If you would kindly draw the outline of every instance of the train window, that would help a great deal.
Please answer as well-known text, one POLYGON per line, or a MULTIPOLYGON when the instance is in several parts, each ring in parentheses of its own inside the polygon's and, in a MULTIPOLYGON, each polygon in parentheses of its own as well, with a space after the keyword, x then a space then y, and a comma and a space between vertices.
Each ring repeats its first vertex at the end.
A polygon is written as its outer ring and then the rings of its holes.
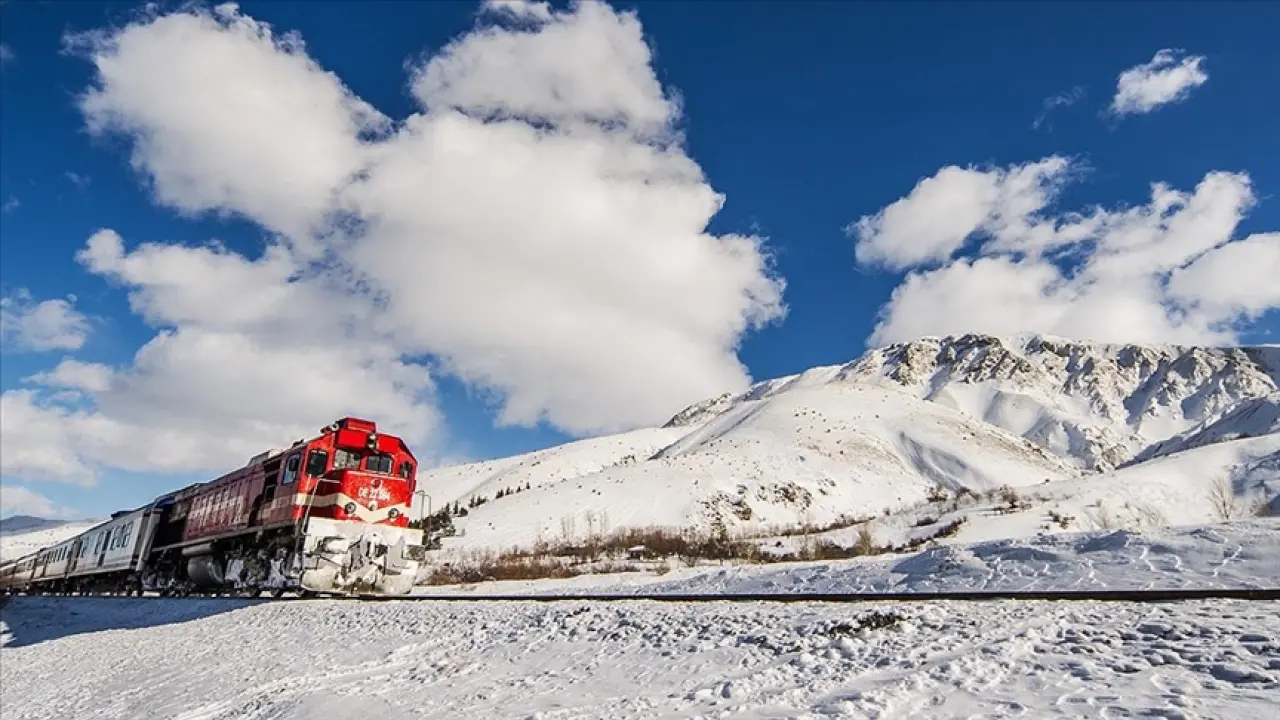
POLYGON ((334 469, 358 468, 360 465, 361 457, 361 453, 338 448, 335 453, 334 469))
POLYGON ((400 466, 399 471, 400 476, 407 479, 412 477, 413 475, 414 468, 412 463, 408 461, 403 461, 400 466))
POLYGON ((329 458, 327 451, 320 449, 314 449, 309 452, 306 467, 306 474, 311 477, 320 477, 326 472, 329 458))
POLYGON ((371 472, 390 474, 393 466, 393 461, 391 456, 383 454, 374 454, 367 457, 365 464, 365 469, 371 472))
POLYGON ((281 484, 288 485, 293 483, 297 478, 301 455, 296 453, 291 455, 287 458, 281 484))

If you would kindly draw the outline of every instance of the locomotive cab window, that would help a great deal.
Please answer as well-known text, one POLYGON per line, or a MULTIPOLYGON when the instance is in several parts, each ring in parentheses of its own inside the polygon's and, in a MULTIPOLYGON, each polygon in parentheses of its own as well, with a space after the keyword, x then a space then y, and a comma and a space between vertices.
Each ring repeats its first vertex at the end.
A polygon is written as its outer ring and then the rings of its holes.
POLYGON ((327 451, 320 449, 314 449, 309 452, 306 465, 306 475, 312 477, 318 477, 323 476, 327 469, 328 463, 328 455, 327 451))
POLYGON ((399 473, 400 476, 407 479, 413 477, 413 464, 408 461, 404 461, 400 464, 399 473))
POLYGON ((338 470, 350 468, 354 469, 359 468, 361 460, 361 453, 339 448, 335 453, 334 460, 334 469, 338 470))
POLYGON ((371 472, 390 474, 393 466, 393 461, 391 456, 383 454, 375 454, 367 457, 365 464, 365 469, 371 472))
POLYGON ((300 454, 292 454, 286 461, 285 467, 281 483, 283 485, 291 485, 297 478, 301 458, 300 454))

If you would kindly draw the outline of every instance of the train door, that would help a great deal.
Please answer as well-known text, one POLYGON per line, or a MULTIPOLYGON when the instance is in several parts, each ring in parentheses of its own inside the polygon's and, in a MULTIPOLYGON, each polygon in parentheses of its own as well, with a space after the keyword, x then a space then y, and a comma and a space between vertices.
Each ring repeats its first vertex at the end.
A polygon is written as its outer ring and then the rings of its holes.
POLYGON ((83 538, 77 538, 70 547, 70 553, 67 562, 65 575, 69 576, 76 571, 82 554, 82 550, 83 538))
POLYGON ((270 507, 276 496, 281 477, 284 473, 282 456, 276 456, 265 461, 263 465, 263 483, 262 488, 255 498, 252 505, 249 520, 250 527, 262 523, 269 523, 274 520, 270 507))
POLYGON ((96 556, 95 567, 101 567, 104 563, 110 540, 114 532, 115 528, 110 529, 100 532, 96 541, 94 553, 96 556))

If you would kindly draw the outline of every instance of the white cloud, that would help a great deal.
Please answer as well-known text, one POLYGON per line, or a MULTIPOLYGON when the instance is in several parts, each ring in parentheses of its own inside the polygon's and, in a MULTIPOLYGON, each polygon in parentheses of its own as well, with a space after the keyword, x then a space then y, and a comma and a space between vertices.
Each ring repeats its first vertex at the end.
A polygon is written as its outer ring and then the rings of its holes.
POLYGON ((856 256, 860 263, 882 265, 890 269, 899 269, 946 260, 976 232, 983 229, 1001 237, 1020 231, 1027 218, 1046 205, 1064 180, 1069 164, 1065 158, 1051 157, 1038 162, 1002 169, 981 170, 974 168, 944 167, 931 177, 921 180, 909 194, 872 215, 863 217, 846 229, 857 237, 856 256))
POLYGON ((0 415, 4 421, 0 425, 0 477, 16 477, 63 482, 88 486, 96 483, 96 477, 92 469, 81 460, 77 440, 81 437, 91 437, 96 434, 92 419, 84 414, 64 407, 41 407, 35 391, 22 389, 6 391, 0 397, 0 415))
MULTIPOLYGON (((543 419, 571 432, 589 433, 660 421, 692 400, 745 386, 750 381, 735 352, 743 332, 783 315, 781 279, 772 277, 760 238, 704 232, 723 202, 678 142, 679 104, 659 84, 637 18, 591 1, 557 13, 544 4, 516 2, 486 7, 514 23, 482 26, 460 37, 411 70, 412 91, 425 109, 393 127, 305 56, 298 38, 277 39, 269 28, 224 5, 214 14, 189 11, 133 24, 115 34, 76 37, 99 71, 98 82, 81 104, 92 128, 133 137, 135 163, 153 179, 158 199, 179 208, 235 210, 287 235, 290 242, 243 277, 245 294, 215 290, 221 314, 251 324, 264 294, 271 303, 284 270, 324 256, 327 264, 315 270, 332 297, 348 297, 354 285, 374 296, 366 321, 382 330, 390 351, 438 357, 444 369, 501 396, 500 422, 531 424, 543 419)), ((186 316, 160 272, 145 298, 134 297, 137 311, 181 323, 186 316)), ((180 257, 215 272, 227 261, 207 253, 180 257)), ((201 308, 214 298, 183 293, 183 300, 201 308)))
POLYGON ((545 3, 515 2, 488 5, 532 22, 532 28, 516 30, 493 27, 464 36, 449 44, 414 73, 413 92, 425 108, 437 111, 455 108, 476 117, 525 118, 559 125, 561 130, 589 119, 617 123, 617 133, 639 137, 656 137, 667 131, 680 110, 665 94, 651 66, 652 57, 634 13, 616 13, 604 3, 583 2, 571 13, 553 13, 545 3))
POLYGON ((0 208, 0 212, 7 213, 5 214, 12 212, 22 205, 20 201, 16 196, 10 195, 6 199, 0 208))
POLYGON ((42 351, 61 349, 80 349, 84 344, 90 329, 89 319, 73 307, 74 300, 53 299, 35 303, 27 290, 20 290, 8 297, 0 298, 0 339, 6 347, 19 350, 42 351))
POLYGON ((8 45, 0 43, 0 66, 6 65, 17 57, 8 45))
POLYGON ((1131 67, 1120 74, 1117 81, 1117 89, 1109 110, 1118 116, 1148 113, 1163 105, 1187 99, 1192 90, 1206 83, 1209 78, 1203 67, 1205 56, 1185 56, 1181 50, 1163 49, 1155 54, 1151 61, 1131 67))
POLYGON ((99 363, 88 363, 65 357, 52 371, 37 373, 27 378, 28 381, 49 387, 92 392, 102 392, 109 389, 112 381, 113 372, 111 368, 99 363))
MULTIPOLYGON (((858 258, 915 258, 889 266, 913 268, 884 307, 870 342, 877 345, 921 336, 975 332, 1003 335, 1044 333, 1111 342, 1167 342, 1188 344, 1234 342, 1241 325, 1280 304, 1275 278, 1280 276, 1280 241, 1275 233, 1236 238, 1236 228, 1255 201, 1249 176, 1212 171, 1189 193, 1158 183, 1152 186, 1150 203, 1124 210, 1093 209, 1084 213, 1045 214, 1046 196, 1030 191, 1008 191, 992 206, 989 194, 972 200, 969 207, 959 207, 952 197, 932 202, 917 189, 901 201, 918 215, 968 219, 953 223, 953 238, 941 252, 924 253, 920 248, 937 248, 936 234, 918 237, 905 228, 891 236, 892 246, 881 233, 859 236, 858 258), (969 256, 954 255, 971 236, 982 240, 969 256)), ((993 186, 1021 176, 1017 188, 1037 187, 1039 175, 1025 171, 1043 162, 1005 170, 993 169, 975 183, 993 186)), ((938 176, 954 171, 945 167, 938 176)))
POLYGON ((360 134, 386 127, 386 118, 351 94, 336 76, 320 68, 306 54, 301 39, 291 35, 276 37, 266 25, 238 13, 234 4, 223 4, 209 12, 179 12, 134 23, 114 33, 95 32, 68 37, 68 46, 86 53, 97 71, 96 83, 81 98, 80 105, 91 133, 119 132, 133 138, 133 166, 148 175, 159 201, 187 213, 215 210, 239 213, 298 239, 317 228, 332 207, 335 192, 358 171, 365 156, 360 134))
POLYGON ((0 483, 0 517, 8 517, 14 515, 24 515, 50 519, 58 519, 70 517, 72 513, 67 509, 59 506, 43 496, 23 486, 0 483))
POLYGON ((1280 307, 1280 233, 1273 232, 1253 235, 1244 240, 1227 244, 1204 254, 1187 267, 1174 272, 1170 281, 1170 293, 1184 303, 1201 307, 1206 312, 1216 315, 1240 315, 1255 317, 1272 308, 1280 307))

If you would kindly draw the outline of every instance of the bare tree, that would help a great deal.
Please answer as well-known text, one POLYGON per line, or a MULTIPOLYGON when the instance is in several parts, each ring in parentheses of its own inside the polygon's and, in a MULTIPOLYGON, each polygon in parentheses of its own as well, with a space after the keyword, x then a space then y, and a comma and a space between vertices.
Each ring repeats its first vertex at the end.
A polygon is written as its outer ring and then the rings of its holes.
POLYGON ((1227 521, 1232 519, 1240 514, 1240 506, 1237 500, 1231 483, 1228 478, 1224 477, 1213 483, 1209 492, 1209 499, 1212 510, 1219 520, 1227 521))

